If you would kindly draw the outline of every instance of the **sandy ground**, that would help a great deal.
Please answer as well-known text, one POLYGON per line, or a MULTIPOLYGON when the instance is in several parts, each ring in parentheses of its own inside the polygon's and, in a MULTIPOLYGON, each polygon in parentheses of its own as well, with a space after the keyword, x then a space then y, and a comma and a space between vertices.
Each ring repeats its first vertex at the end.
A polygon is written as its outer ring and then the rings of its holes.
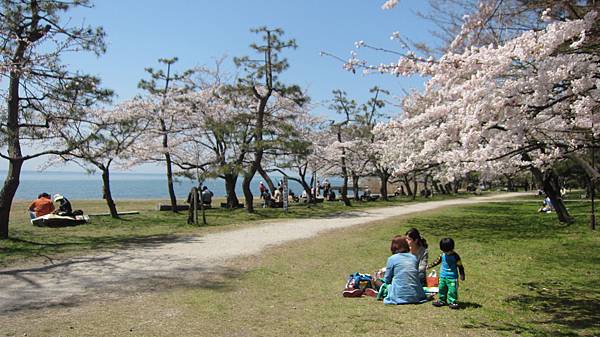
POLYGON ((183 238, 176 241, 150 243, 138 248, 106 252, 99 254, 53 261, 48 264, 24 268, 0 269, 0 313, 14 313, 22 310, 47 308, 57 306, 69 306, 84 298, 86 301, 126 292, 134 292, 160 289, 162 284, 176 280, 180 282, 191 281, 211 272, 217 272, 226 261, 235 257, 254 255, 258 254, 268 246, 282 244, 289 241, 313 237, 323 231, 348 227, 411 213, 426 211, 445 206, 471 204, 516 197, 523 193, 508 193, 496 196, 439 201, 365 210, 325 218, 288 220, 267 223, 247 228, 221 232, 199 237, 183 238))

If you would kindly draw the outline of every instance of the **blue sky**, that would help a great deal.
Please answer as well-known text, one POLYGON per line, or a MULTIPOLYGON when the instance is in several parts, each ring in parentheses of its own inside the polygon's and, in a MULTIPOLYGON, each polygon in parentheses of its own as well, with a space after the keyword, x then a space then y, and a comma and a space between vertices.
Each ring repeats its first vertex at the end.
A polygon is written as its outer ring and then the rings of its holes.
MULTIPOLYGON (((144 67, 158 67, 157 58, 178 56, 179 61, 174 68, 179 71, 199 65, 212 65, 215 59, 227 54, 226 69, 235 73, 232 56, 252 55, 248 45, 257 40, 258 36, 250 32, 250 28, 259 26, 280 27, 285 31, 285 37, 295 38, 299 47, 284 53, 290 63, 290 68, 279 78, 285 82, 297 84, 307 89, 314 103, 324 102, 314 110, 316 115, 327 115, 326 103, 334 89, 343 89, 360 103, 369 99, 368 89, 375 85, 391 91, 393 95, 401 96, 404 89, 422 88, 422 80, 418 78, 407 79, 384 75, 369 75, 353 74, 342 69, 341 64, 332 58, 318 55, 320 51, 326 51, 347 59, 357 40, 364 40, 370 44, 397 50, 398 45, 388 37, 397 30, 404 36, 421 41, 431 41, 429 23, 417 18, 413 10, 425 10, 426 0, 403 0, 395 10, 381 10, 384 0, 373 1, 357 0, 254 0, 250 1, 236 0, 211 1, 207 0, 96 0, 94 8, 81 8, 68 13, 72 24, 87 24, 104 27, 107 35, 108 52, 98 58, 91 54, 73 54, 64 56, 65 63, 84 72, 99 76, 106 87, 113 89, 118 95, 117 100, 128 99, 140 92, 136 83, 145 76, 144 67)), ((381 53, 373 54, 359 49, 360 54, 368 55, 373 62, 394 62, 395 57, 381 53)), ((34 163, 28 163, 25 169, 35 169, 34 163)), ((397 109, 389 107, 389 114, 398 113, 397 109)), ((157 171, 145 167, 138 171, 157 171)))
MULTIPOLYGON (((333 89, 345 89, 350 96, 362 101, 367 99, 369 88, 376 84, 398 94, 404 89, 421 86, 420 79, 404 79, 381 75, 362 76, 344 71, 337 60, 319 55, 319 51, 327 51, 346 58, 354 47, 354 41, 364 40, 372 44, 389 48, 398 46, 388 38, 392 32, 399 31, 404 35, 417 40, 428 40, 428 30, 423 21, 417 19, 412 10, 423 9, 425 1, 407 0, 394 10, 384 11, 380 7, 384 1, 351 0, 345 1, 290 0, 216 1, 201 0, 197 1, 189 0, 160 1, 156 0, 97 0, 94 8, 79 10, 71 14, 73 23, 81 23, 84 19, 87 24, 103 26, 107 34, 108 52, 99 58, 91 55, 70 55, 64 60, 76 67, 101 77, 107 87, 114 89, 121 99, 127 99, 138 93, 137 82, 145 76, 144 67, 158 66, 157 58, 177 56, 180 60, 175 67, 180 71, 197 65, 212 65, 215 59, 227 54, 226 65, 229 71, 236 72, 231 60, 233 56, 252 55, 248 45, 259 37, 249 31, 250 27, 265 26, 283 28, 288 38, 295 38, 300 48, 284 52, 292 67, 280 78, 288 83, 295 83, 306 89, 316 103, 329 99, 333 89)), ((391 61, 395 58, 381 53, 372 57, 373 61, 391 61)))

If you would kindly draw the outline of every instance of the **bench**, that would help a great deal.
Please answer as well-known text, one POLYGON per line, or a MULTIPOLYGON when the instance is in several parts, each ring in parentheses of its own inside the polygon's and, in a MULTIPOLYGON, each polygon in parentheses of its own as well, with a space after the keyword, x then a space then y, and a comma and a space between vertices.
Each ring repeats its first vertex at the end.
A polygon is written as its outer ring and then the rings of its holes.
MULTIPOLYGON (((172 211, 172 205, 168 204, 157 204, 157 208, 155 208, 159 211, 172 211)), ((189 205, 187 204, 178 204, 176 210, 179 211, 185 211, 189 210, 189 205)))
MULTIPOLYGON (((230 208, 227 203, 220 203, 220 207, 223 208, 230 208)), ((241 204, 238 204, 236 208, 244 208, 244 204, 240 203, 241 204)))

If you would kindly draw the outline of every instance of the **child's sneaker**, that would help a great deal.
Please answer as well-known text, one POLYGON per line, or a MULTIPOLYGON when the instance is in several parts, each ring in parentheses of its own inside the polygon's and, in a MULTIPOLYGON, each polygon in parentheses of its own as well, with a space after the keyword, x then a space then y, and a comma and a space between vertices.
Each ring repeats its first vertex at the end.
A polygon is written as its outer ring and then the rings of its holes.
POLYGON ((349 290, 344 290, 343 293, 343 297, 361 297, 363 293, 363 290, 361 289, 353 289, 349 290))
POLYGON ((441 307, 446 305, 446 303, 444 302, 438 301, 434 301, 436 302, 432 302, 432 305, 436 307, 441 307))
POLYGON ((451 303, 453 304, 449 304, 449 308, 452 309, 458 309, 460 308, 459 304, 455 303, 451 303))
POLYGON ((366 288, 363 293, 365 296, 376 297, 377 297, 378 293, 375 289, 371 288, 366 288))

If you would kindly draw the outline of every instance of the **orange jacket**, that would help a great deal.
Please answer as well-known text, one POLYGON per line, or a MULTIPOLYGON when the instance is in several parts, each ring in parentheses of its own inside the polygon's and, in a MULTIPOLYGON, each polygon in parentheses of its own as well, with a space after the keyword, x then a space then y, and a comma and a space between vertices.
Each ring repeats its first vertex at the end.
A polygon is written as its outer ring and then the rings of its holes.
POLYGON ((35 212, 36 217, 42 216, 53 212, 55 208, 52 202, 49 198, 45 198, 43 197, 33 201, 29 207, 29 211, 35 212))

